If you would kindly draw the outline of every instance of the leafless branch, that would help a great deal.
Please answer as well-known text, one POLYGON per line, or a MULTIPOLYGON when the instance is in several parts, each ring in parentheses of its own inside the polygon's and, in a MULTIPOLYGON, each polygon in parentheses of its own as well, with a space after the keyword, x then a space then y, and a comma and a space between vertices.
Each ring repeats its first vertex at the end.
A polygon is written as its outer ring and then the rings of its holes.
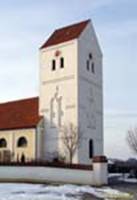
POLYGON ((74 124, 70 123, 67 125, 62 126, 61 131, 62 135, 61 140, 62 138, 62 143, 63 143, 66 149, 69 154, 69 160, 71 164, 72 162, 72 160, 77 148, 79 147, 81 139, 81 135, 79 130, 78 127, 74 126, 74 124))
POLYGON ((127 136, 126 140, 127 138, 127 142, 129 146, 132 150, 133 152, 137 153, 137 128, 132 129, 128 130, 127 136))

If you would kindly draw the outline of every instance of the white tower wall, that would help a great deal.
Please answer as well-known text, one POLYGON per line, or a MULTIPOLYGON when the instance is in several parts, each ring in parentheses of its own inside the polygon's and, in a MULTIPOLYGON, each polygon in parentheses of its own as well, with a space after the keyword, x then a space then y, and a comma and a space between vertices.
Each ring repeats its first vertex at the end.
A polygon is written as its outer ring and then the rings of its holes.
POLYGON ((89 140, 93 140, 93 155, 103 155, 103 106, 102 73, 102 54, 100 49, 98 43, 93 27, 91 23, 89 23, 81 34, 79 38, 66 42, 56 45, 51 46, 40 50, 40 114, 45 116, 45 136, 44 140, 45 144, 44 151, 44 155, 45 159, 49 159, 51 157, 55 157, 57 152, 63 152, 63 147, 60 139, 60 132, 59 130, 61 126, 70 122, 79 127, 82 134, 82 139, 79 148, 74 157, 73 162, 78 163, 83 163, 87 164, 91 162, 91 159, 89 155, 89 140), (60 64, 59 62, 61 57, 65 58, 64 59, 64 68, 60 68, 60 64), (54 58, 56 61, 56 69, 54 72, 52 69, 52 61, 54 58), (90 61, 90 69, 87 71, 87 62, 88 58, 90 61), (91 71, 91 63, 94 62, 94 73, 91 71), (90 52, 92 55, 92 59, 89 59, 90 52), (60 52, 58 56, 55 56, 56 52, 60 52))
POLYGON ((60 126, 66 124, 70 122, 77 126, 77 109, 78 103, 77 98, 78 100, 77 93, 78 89, 77 78, 77 40, 73 40, 68 42, 57 45, 41 50, 40 55, 40 114, 45 116, 45 158, 47 159, 49 156, 54 157, 59 148, 62 150, 61 141, 59 141, 59 130, 60 126), (52 61, 54 58, 56 61, 56 70, 52 72, 52 61), (60 68, 60 59, 62 56, 64 59, 64 68, 60 68), (51 101, 53 101, 54 106, 53 111, 51 111, 51 101), (58 50, 60 52, 60 56, 56 57, 55 55, 58 50), (60 109, 59 107, 60 104, 60 109))
POLYGON ((82 143, 79 149, 79 162, 86 163, 90 163, 91 161, 90 157, 89 156, 89 140, 92 139, 93 141, 93 155, 103 155, 103 93, 102 86, 103 88, 102 77, 102 54, 100 49, 98 43, 92 24, 90 23, 83 32, 78 40, 78 96, 78 122, 82 130, 83 134, 83 138, 82 143), (92 63, 94 63, 94 69, 95 71, 93 73, 91 67, 92 63), (87 60, 89 60, 89 71, 87 68, 87 60), (92 54, 92 58, 90 59, 88 54, 92 54))

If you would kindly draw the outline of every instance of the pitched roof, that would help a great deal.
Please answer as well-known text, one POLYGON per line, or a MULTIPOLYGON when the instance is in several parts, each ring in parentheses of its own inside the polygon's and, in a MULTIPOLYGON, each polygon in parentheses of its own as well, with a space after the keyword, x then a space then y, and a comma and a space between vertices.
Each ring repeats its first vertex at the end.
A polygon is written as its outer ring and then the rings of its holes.
POLYGON ((22 100, 14 101, 0 104, 0 130, 18 129, 23 128, 31 128, 36 127, 39 121, 39 120, 43 117, 39 116, 38 110, 39 111, 38 107, 38 103, 39 99, 36 97, 34 98, 26 99, 22 100))
POLYGON ((42 45, 40 49, 46 48, 50 46, 65 42, 69 41, 70 40, 78 38, 85 28, 90 21, 91 20, 88 20, 80 22, 76 24, 75 24, 55 30, 53 33, 46 42, 42 45))

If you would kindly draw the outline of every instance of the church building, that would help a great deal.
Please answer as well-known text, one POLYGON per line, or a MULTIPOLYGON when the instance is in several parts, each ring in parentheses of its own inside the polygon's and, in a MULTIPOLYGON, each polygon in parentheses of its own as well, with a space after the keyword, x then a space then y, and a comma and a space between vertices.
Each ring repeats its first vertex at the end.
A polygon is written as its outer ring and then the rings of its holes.
POLYGON ((41 47, 39 50, 40 58, 40 66, 39 93, 39 97, 32 98, 13 101, 0 104, 0 161, 4 161, 9 160, 14 161, 51 160, 62 155, 67 158, 68 155, 62 142, 61 133, 61 127, 71 123, 78 129, 77 134, 81 134, 81 141, 77 148, 77 149, 73 158, 73 163, 77 163, 90 164, 93 156, 103 155, 103 95, 102 72, 102 54, 91 20, 88 20, 55 30, 46 42, 41 47))

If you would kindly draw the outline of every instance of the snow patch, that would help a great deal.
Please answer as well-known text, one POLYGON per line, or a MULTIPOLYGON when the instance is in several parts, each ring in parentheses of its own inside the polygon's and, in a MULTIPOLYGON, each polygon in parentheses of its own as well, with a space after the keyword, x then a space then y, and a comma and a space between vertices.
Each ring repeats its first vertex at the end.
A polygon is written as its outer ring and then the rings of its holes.
POLYGON ((130 195, 126 193, 123 193, 117 190, 112 189, 108 187, 96 188, 97 187, 84 186, 70 185, 70 184, 54 186, 52 185, 44 185, 36 184, 38 185, 28 184, 8 184, 4 183, 6 184, 0 184, 0 200, 12 200, 16 199, 23 200, 80 200, 82 196, 86 193, 93 195, 96 197, 107 199, 115 199, 117 198, 130 199, 130 195))
POLYGON ((126 178, 120 177, 119 180, 124 182, 131 183, 137 183, 137 179, 133 178, 126 178))

